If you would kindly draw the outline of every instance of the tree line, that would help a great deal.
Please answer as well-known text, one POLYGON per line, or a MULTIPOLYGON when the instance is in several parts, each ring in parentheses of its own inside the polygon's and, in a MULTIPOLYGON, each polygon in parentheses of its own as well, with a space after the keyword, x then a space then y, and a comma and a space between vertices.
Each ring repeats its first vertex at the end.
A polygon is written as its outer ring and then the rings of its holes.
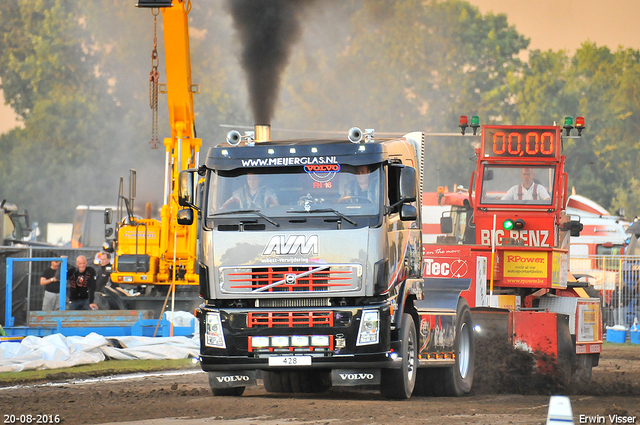
MULTIPOLYGON (((372 0, 316 1, 305 12, 302 35, 284 72, 273 122, 274 136, 294 137, 297 133, 277 133, 277 129, 344 131, 353 126, 375 128, 377 132, 456 132, 459 115, 479 115, 482 124, 550 124, 567 116, 585 116, 587 128, 581 139, 564 142, 570 186, 609 209, 626 208, 628 218, 640 214, 639 177, 636 168, 640 153, 640 51, 620 47, 614 51, 587 41, 572 55, 565 51, 531 51, 526 62, 519 58, 530 43, 500 14, 483 14, 474 6, 459 0, 383 2, 372 0)), ((35 1, 5 0, 0 3, 0 77, 5 98, 23 125, 0 137, 0 197, 28 209, 35 220, 44 222, 70 222, 77 204, 115 204, 119 177, 132 167, 138 171, 138 206, 148 201, 161 205, 164 151, 148 149, 151 130, 148 77, 153 39, 153 15, 147 10, 135 9, 135 0, 39 0, 35 1)), ((206 149, 222 142, 228 129, 220 124, 252 125, 245 78, 239 64, 239 41, 235 38, 226 0, 193 1, 190 19, 193 81, 202 87, 195 99, 197 133, 206 149)), ((464 141, 429 138, 428 191, 439 185, 466 184, 474 167, 472 145, 464 141)), ((165 98, 160 97, 160 137, 170 135, 165 98)), ((157 16, 161 72, 163 61, 161 16, 157 16)))

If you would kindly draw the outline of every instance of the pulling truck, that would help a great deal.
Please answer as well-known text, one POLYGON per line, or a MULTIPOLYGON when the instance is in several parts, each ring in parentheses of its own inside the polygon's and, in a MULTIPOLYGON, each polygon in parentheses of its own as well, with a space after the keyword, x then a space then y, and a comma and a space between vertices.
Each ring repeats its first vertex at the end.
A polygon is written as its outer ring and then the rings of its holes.
MULTIPOLYGON (((165 155, 165 167, 163 201, 159 220, 150 218, 140 218, 133 215, 133 201, 135 197, 135 170, 130 175, 128 199, 123 196, 123 184, 121 179, 118 204, 126 206, 126 213, 119 211, 118 217, 125 217, 117 222, 115 239, 109 242, 107 251, 116 251, 111 280, 124 287, 139 288, 144 295, 135 299, 137 308, 149 307, 158 310, 157 303, 163 301, 163 296, 176 288, 177 296, 176 301, 180 307, 190 311, 200 302, 197 294, 198 276, 196 268, 197 225, 185 226, 176 225, 176 216, 179 210, 177 191, 178 174, 182 170, 194 167, 199 161, 199 152, 202 142, 196 135, 193 95, 199 93, 199 86, 192 83, 188 24, 191 2, 184 0, 138 0, 137 6, 154 10, 154 21, 157 14, 161 13, 163 21, 166 74, 166 84, 159 84, 154 90, 167 93, 171 131, 171 136, 164 139, 165 155)), ((152 84, 156 84, 158 57, 154 33, 154 48, 152 54, 152 84)), ((107 210, 105 222, 110 224, 112 212, 107 210)), ((107 237, 113 232, 108 230, 107 237)))
POLYGON ((267 392, 319 392, 335 386, 377 385, 386 398, 406 399, 416 392, 458 396, 470 392, 474 369, 474 347, 470 310, 460 292, 469 288, 470 279, 422 279, 421 205, 423 133, 412 133, 396 139, 374 139, 373 132, 353 128, 344 139, 270 141, 269 126, 260 126, 245 136, 231 131, 227 142, 209 149, 204 164, 196 170, 184 170, 180 177, 180 203, 187 207, 178 214, 179 223, 191 225, 196 210, 202 238, 198 254, 200 276, 199 287, 204 303, 197 312, 201 335, 200 365, 208 373, 213 395, 239 395, 261 375, 267 392), (193 203, 194 176, 204 179, 203 194, 197 206, 193 203), (260 201, 269 202, 240 203, 244 191, 260 201), (250 192, 249 180, 260 182, 258 192, 250 192))
MULTIPOLYGON (((471 177, 469 194, 463 205, 453 207, 452 213, 443 215, 441 222, 443 236, 438 237, 436 243, 424 245, 424 267, 422 277, 471 278, 471 286, 461 294, 471 308, 477 338, 497 334, 509 338, 515 347, 529 351, 536 355, 538 372, 558 374, 565 382, 570 379, 589 380, 593 366, 597 366, 602 345, 602 328, 600 300, 589 296, 585 284, 575 281, 568 270, 570 236, 578 236, 582 228, 579 217, 566 214, 568 177, 564 170, 565 158, 561 152, 563 138, 580 136, 585 120, 579 116, 576 120, 577 136, 571 136, 573 119, 567 118, 563 126, 502 126, 486 125, 481 128, 481 145, 477 150, 477 168, 471 177), (525 178, 532 178, 533 187, 526 183, 525 178)), ((468 119, 463 116, 460 123, 464 133, 468 119)))

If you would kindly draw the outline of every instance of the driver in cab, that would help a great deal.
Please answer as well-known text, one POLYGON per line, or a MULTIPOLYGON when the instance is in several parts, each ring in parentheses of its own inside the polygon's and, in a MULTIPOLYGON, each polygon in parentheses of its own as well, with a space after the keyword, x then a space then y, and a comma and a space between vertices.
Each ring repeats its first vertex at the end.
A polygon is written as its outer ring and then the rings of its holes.
POLYGON ((222 209, 234 207, 241 209, 254 209, 258 210, 278 205, 278 200, 275 192, 271 189, 262 184, 262 176, 255 174, 246 174, 246 183, 238 189, 234 191, 231 197, 222 205, 222 209))
POLYGON ((550 196, 544 186, 534 182, 535 175, 533 169, 527 167, 522 169, 521 175, 522 183, 511 187, 505 195, 500 199, 505 200, 517 200, 521 201, 542 200, 549 200, 550 196))
POLYGON ((346 184, 344 188, 344 192, 340 201, 338 202, 369 203, 377 203, 380 189, 377 176, 372 176, 369 166, 365 165, 355 167, 355 179, 346 184))

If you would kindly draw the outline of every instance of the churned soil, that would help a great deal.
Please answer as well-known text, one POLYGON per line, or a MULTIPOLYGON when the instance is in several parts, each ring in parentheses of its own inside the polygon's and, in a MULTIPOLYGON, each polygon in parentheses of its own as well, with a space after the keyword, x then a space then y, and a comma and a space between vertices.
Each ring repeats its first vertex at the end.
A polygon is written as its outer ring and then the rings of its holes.
POLYGON ((635 416, 635 423, 640 423, 640 346, 626 345, 606 345, 598 367, 594 368, 591 383, 573 388, 565 388, 558 382, 536 378, 529 373, 533 359, 525 353, 505 351, 508 347, 479 347, 484 353, 483 358, 494 356, 496 361, 477 364, 475 388, 469 396, 458 398, 413 397, 404 401, 383 400, 377 391, 333 388, 323 394, 272 394, 265 391, 262 385, 247 388, 243 397, 213 397, 209 388, 207 374, 196 369, 172 373, 147 374, 133 378, 118 376, 111 380, 65 381, 52 376, 53 383, 0 388, 0 411, 6 424, 13 414, 16 423, 29 423, 29 415, 36 424, 39 414, 42 422, 57 416, 63 424, 160 423, 193 425, 206 423, 261 424, 389 424, 545 424, 550 394, 570 395, 575 422, 579 423, 580 416, 604 416, 609 424, 608 415, 635 416))

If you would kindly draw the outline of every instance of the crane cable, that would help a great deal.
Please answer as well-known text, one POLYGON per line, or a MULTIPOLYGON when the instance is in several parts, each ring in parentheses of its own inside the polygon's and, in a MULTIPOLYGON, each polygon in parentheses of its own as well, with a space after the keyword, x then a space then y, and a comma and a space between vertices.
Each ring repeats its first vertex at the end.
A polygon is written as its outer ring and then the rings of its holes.
POLYGON ((154 8, 151 10, 154 17, 154 26, 153 49, 151 55, 151 62, 152 68, 149 75, 150 89, 149 87, 150 103, 150 107, 152 111, 152 133, 150 142, 152 149, 157 149, 159 144, 158 135, 158 89, 159 81, 158 62, 157 39, 157 17, 160 12, 159 9, 154 8))

